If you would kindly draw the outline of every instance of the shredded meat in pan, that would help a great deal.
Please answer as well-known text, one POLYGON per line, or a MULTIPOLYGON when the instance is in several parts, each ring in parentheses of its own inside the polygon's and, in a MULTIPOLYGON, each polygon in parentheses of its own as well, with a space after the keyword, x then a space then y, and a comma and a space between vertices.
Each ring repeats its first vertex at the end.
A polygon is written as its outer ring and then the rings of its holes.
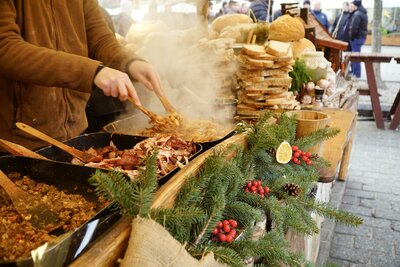
MULTIPOLYGON (((158 149, 157 164, 157 174, 159 178, 167 174, 180 164, 184 164, 188 163, 189 157, 196 153, 196 145, 192 142, 187 142, 175 136, 155 136, 157 137, 148 138, 137 144, 131 149, 119 150, 112 144, 109 146, 98 149, 91 148, 85 152, 87 152, 93 155, 93 157, 90 163, 85 164, 86 166, 109 169, 114 169, 126 173, 131 179, 135 179, 139 175, 140 171, 144 169, 145 165, 144 161, 154 150, 158 149)), ((77 159, 75 157, 71 163, 83 165, 84 164, 77 159)))

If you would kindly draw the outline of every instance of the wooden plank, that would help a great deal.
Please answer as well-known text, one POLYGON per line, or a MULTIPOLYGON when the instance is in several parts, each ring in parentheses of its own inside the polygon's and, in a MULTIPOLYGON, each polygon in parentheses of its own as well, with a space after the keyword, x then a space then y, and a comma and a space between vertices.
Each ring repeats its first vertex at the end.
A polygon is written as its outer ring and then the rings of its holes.
POLYGON ((394 117, 393 117, 389 127, 392 130, 396 130, 400 122, 400 90, 399 90, 391 108, 389 116, 393 114, 394 114, 394 117))
POLYGON ((354 121, 355 121, 357 116, 357 112, 350 111, 338 109, 332 109, 326 108, 322 110, 332 117, 331 121, 329 124, 330 127, 340 128, 340 132, 336 137, 331 138, 324 142, 322 156, 331 163, 331 166, 320 170, 320 182, 329 182, 333 181, 336 176, 338 166, 341 162, 344 150, 348 143, 350 139, 353 127, 355 127, 354 121))
POLYGON ((368 84, 370 92, 370 97, 373 111, 377 127, 380 129, 384 129, 383 113, 382 113, 378 92, 377 85, 372 62, 364 62, 365 64, 367 76, 368 84))
POLYGON ((395 55, 379 53, 375 53, 357 52, 347 52, 345 56, 348 57, 349 57, 350 61, 357 62, 389 62, 393 59, 392 58, 398 57, 400 55, 395 55))

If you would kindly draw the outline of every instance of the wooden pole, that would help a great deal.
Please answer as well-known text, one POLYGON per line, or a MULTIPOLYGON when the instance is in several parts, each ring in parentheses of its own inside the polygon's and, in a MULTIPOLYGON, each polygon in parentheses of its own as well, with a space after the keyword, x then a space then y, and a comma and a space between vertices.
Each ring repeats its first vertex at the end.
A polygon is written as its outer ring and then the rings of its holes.
POLYGON ((266 21, 267 22, 271 21, 270 20, 270 13, 272 8, 271 5, 271 0, 268 0, 268 7, 266 21))

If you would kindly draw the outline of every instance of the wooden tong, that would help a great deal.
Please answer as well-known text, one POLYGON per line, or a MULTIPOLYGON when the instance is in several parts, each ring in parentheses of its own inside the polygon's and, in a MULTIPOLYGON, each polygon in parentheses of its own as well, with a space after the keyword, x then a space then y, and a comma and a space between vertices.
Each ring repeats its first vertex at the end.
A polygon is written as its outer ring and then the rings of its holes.
POLYGON ((94 156, 90 154, 79 150, 73 147, 71 147, 39 131, 38 130, 23 123, 17 122, 19 123, 16 123, 17 128, 37 138, 57 147, 68 153, 73 156, 86 163, 90 162, 93 157, 94 156))
POLYGON ((163 95, 156 93, 156 94, 160 100, 165 109, 168 113, 177 113, 176 109, 172 106, 168 99, 163 95))
POLYGON ((6 140, 0 139, 0 146, 8 152, 13 155, 18 156, 22 156, 39 159, 48 159, 38 154, 33 151, 28 149, 25 147, 20 145, 6 140))
POLYGON ((157 121, 159 120, 159 116, 145 108, 141 105, 138 105, 132 98, 128 98, 128 102, 129 101, 134 105, 140 110, 153 121, 157 121))

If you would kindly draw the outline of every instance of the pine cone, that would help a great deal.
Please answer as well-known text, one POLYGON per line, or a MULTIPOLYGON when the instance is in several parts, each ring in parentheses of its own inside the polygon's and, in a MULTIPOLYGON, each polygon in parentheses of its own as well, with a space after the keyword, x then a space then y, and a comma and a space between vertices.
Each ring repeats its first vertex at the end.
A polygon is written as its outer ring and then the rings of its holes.
POLYGON ((300 192, 300 187, 298 185, 291 183, 289 183, 285 185, 283 189, 288 195, 296 197, 299 196, 300 192))

